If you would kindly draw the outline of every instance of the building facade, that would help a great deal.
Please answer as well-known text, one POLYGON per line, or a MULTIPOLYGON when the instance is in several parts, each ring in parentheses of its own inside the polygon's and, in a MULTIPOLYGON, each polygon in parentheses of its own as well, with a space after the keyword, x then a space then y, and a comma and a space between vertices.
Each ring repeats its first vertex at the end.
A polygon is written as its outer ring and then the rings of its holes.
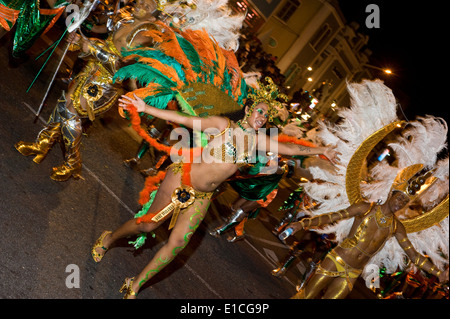
POLYGON ((347 23, 338 5, 338 1, 332 0, 233 0, 231 3, 242 12, 246 10, 248 14, 246 24, 258 37, 262 43, 264 50, 276 57, 276 64, 285 78, 285 86, 290 96, 300 90, 309 92, 315 99, 315 103, 311 104, 314 111, 308 110, 314 121, 324 116, 333 121, 334 115, 334 109, 338 106, 349 106, 349 99, 346 87, 347 81, 359 81, 365 78, 374 78, 366 66, 369 62, 370 51, 366 47, 369 37, 358 32, 359 25, 353 22, 347 23))

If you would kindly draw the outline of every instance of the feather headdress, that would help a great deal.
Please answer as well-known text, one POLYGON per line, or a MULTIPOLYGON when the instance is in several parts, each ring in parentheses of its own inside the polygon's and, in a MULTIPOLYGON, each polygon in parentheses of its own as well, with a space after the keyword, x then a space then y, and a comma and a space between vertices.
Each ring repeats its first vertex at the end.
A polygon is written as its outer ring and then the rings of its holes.
MULTIPOLYGON (((364 144, 377 136, 382 136, 373 142, 372 147, 394 129, 405 126, 396 117, 396 102, 391 90, 380 81, 364 81, 359 84, 347 84, 351 99, 351 107, 339 110, 339 114, 342 119, 337 125, 321 124, 318 137, 323 143, 337 145, 336 150, 342 154, 336 172, 313 167, 310 170, 315 179, 322 182, 311 181, 303 185, 307 194, 320 204, 317 208, 310 211, 311 215, 318 215, 346 208, 356 201, 364 199, 369 202, 383 202, 387 200, 393 183, 400 171, 407 167, 417 164, 422 164, 426 170, 434 170, 433 174, 438 180, 415 200, 422 211, 418 214, 424 214, 414 219, 408 217, 400 218, 406 227, 408 221, 422 219, 423 225, 417 229, 409 226, 408 236, 416 250, 429 256, 438 267, 448 263, 448 226, 448 185, 448 158, 438 161, 438 155, 446 146, 447 126, 444 120, 430 116, 419 118, 405 127, 401 134, 396 134, 389 146, 393 149, 396 160, 395 165, 390 165, 385 159, 368 170, 365 180, 361 179, 361 167, 351 167, 355 162, 355 154, 359 153, 364 144), (356 195, 349 190, 349 184, 353 184, 358 191, 356 195), (434 219, 427 215, 427 211, 432 210, 434 219), (350 170, 358 171, 355 177, 350 170)), ((368 265, 373 264, 384 267, 389 274, 405 267, 405 254, 395 238, 391 238, 379 252, 369 261, 368 265)), ((318 231, 336 234, 336 241, 341 242, 348 234, 353 223, 353 217, 318 231)), ((368 150, 360 160, 360 164, 364 162, 370 150, 368 150)), ((363 271, 363 278, 367 274, 363 271)))
POLYGON ((169 101, 176 98, 184 112, 193 115, 207 115, 231 112, 241 108, 247 95, 247 87, 235 56, 232 52, 225 50, 204 30, 182 30, 171 27, 161 22, 155 22, 154 27, 141 33, 157 44, 153 47, 140 47, 123 51, 124 62, 132 63, 123 67, 116 72, 114 80, 136 79, 142 87, 128 94, 134 93, 148 104, 160 108, 165 108, 169 101), (197 102, 202 98, 207 98, 221 95, 221 99, 215 98, 215 104, 197 102))
POLYGON ((235 14, 228 5, 228 0, 195 0, 185 1, 187 5, 180 4, 181 1, 173 1, 159 0, 158 3, 165 2, 165 4, 160 6, 163 12, 171 18, 173 24, 183 30, 189 29, 192 30, 206 30, 210 36, 218 42, 220 46, 226 50, 237 51, 239 44, 240 30, 246 15, 242 14, 235 14))

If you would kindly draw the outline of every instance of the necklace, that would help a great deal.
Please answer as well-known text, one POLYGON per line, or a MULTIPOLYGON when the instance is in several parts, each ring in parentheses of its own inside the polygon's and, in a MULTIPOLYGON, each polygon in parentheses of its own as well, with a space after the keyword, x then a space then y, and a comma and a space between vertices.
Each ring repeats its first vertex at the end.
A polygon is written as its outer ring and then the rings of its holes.
POLYGON ((240 120, 238 121, 237 122, 238 126, 245 132, 248 132, 246 128, 244 128, 241 122, 241 120, 240 120))
POLYGON ((377 223, 380 227, 388 227, 392 224, 393 220, 393 215, 389 216, 384 215, 384 214, 382 211, 380 206, 378 206, 376 211, 375 216, 377 223))

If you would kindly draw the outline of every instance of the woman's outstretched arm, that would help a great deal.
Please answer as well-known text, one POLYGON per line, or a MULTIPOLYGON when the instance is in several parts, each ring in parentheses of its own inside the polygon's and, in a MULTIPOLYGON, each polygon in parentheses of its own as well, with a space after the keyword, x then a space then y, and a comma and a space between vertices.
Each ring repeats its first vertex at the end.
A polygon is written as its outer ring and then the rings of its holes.
POLYGON ((281 143, 269 138, 270 137, 264 134, 258 134, 258 149, 265 151, 270 151, 274 153, 291 156, 296 155, 302 155, 306 156, 317 155, 324 155, 335 165, 338 161, 338 157, 340 153, 334 150, 334 147, 310 147, 301 145, 286 143, 281 143))
POLYGON ((140 98, 133 94, 134 98, 124 95, 123 94, 119 100, 119 106, 125 110, 129 109, 130 105, 133 105, 139 113, 143 112, 155 117, 168 121, 169 121, 194 129, 204 131, 207 129, 217 129, 221 131, 225 129, 228 124, 228 120, 225 118, 217 116, 211 116, 202 118, 177 111, 156 108, 148 105, 140 98))

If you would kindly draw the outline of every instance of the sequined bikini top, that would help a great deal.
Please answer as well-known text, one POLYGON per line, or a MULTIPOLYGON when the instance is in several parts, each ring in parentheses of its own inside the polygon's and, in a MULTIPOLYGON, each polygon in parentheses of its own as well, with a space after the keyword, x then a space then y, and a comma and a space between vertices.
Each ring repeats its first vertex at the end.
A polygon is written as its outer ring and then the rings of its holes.
POLYGON ((224 136, 224 141, 219 145, 213 146, 210 142, 205 149, 213 158, 222 163, 231 163, 240 165, 244 165, 250 163, 251 155, 255 147, 256 137, 256 132, 246 132, 239 128, 231 128, 231 122, 228 118, 228 125, 223 131, 216 135, 210 135, 211 141, 221 136, 224 136))

